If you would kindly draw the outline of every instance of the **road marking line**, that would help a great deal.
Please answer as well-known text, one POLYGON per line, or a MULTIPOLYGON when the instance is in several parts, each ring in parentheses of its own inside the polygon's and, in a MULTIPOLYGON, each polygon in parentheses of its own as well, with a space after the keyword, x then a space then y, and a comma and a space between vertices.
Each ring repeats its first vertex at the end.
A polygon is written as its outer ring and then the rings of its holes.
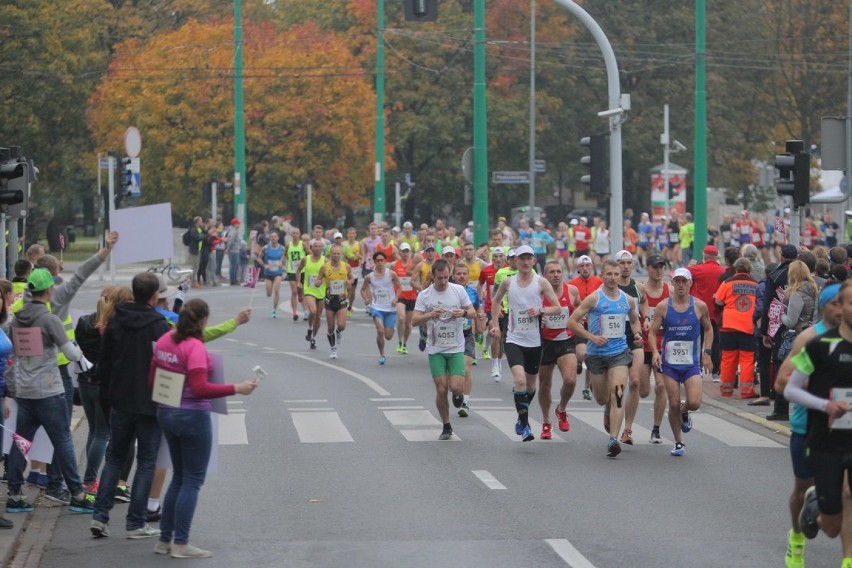
POLYGON ((336 412, 299 412, 290 414, 301 443, 323 443, 346 442, 355 442, 336 412))
POLYGON ((442 426, 441 422, 434 417, 429 410, 422 409, 420 410, 384 410, 385 416, 392 425, 402 427, 427 426, 442 426))
POLYGON ((228 413, 229 415, 234 414, 244 414, 248 411, 245 409, 228 409, 228 413))
POLYGON ((495 490, 505 490, 508 488, 501 483, 489 472, 485 470, 473 470, 472 473, 485 485, 490 489, 495 490))
MULTIPOLYGON (((441 429, 409 429, 405 430, 398 430, 409 442, 438 442, 445 443, 448 441, 442 441, 438 439, 442 431, 441 429)), ((455 432, 453 436, 449 441, 462 441, 455 432)))
POLYGON ((783 448, 787 447, 764 436, 741 427, 709 414, 700 414, 693 417, 694 424, 693 429, 708 435, 732 447, 750 447, 783 448))
POLYGON ((288 408, 287 410, 291 412, 304 412, 327 411, 332 411, 335 409, 331 407, 319 408, 320 407, 315 408, 311 408, 301 407, 299 408, 288 408))
POLYGON ((359 380, 374 391, 381 396, 388 396, 391 394, 384 389, 373 380, 365 376, 350 370, 322 361, 317 360, 313 358, 300 353, 288 352, 284 352, 285 354, 306 360, 319 365, 324 366, 351 376, 359 380))
POLYGON ((247 432, 245 422, 245 413, 233 413, 228 415, 218 415, 218 429, 219 445, 243 445, 248 444, 247 432))
POLYGON ((284 399, 283 402, 286 403, 326 403, 329 401, 325 399, 284 399))
POLYGON ((593 564, 587 559, 566 539, 545 539, 545 541, 562 559, 566 564, 572 568, 595 568, 593 564))
POLYGON ((266 346, 261 348, 264 350, 269 351, 273 351, 276 349, 271 347, 266 346))
MULTIPOLYGON (((517 411, 504 409, 500 410, 481 411, 477 408, 473 408, 474 413, 488 421, 511 440, 520 443, 522 439, 515 432, 515 423, 517 419, 517 411)), ((566 441, 559 435, 557 430, 554 428, 552 440, 539 441, 539 437, 541 430, 541 423, 533 420, 529 420, 529 424, 533 433, 536 437, 536 442, 548 443, 557 443, 566 441)))
POLYGON ((258 346, 257 345, 256 343, 246 342, 242 343, 247 346, 254 347, 258 346))
POLYGON ((387 406, 383 407, 378 407, 379 410, 420 410, 425 408, 422 406, 387 406))
POLYGON ((471 397, 470 400, 477 402, 505 402, 504 399, 498 398, 485 398, 471 397))
POLYGON ((238 342, 239 340, 232 338, 224 338, 225 341, 232 342, 238 342))
POLYGON ((369 400, 372 402, 405 402, 417 400, 414 398, 370 398, 369 400))
MULTIPOLYGON (((593 410, 585 409, 572 411, 569 406, 569 418, 574 417, 589 425, 594 429, 599 429, 603 433, 603 414, 601 410, 593 410)), ((639 425, 634 421, 632 432, 632 436, 634 440, 634 445, 650 445, 650 435, 651 431, 639 425)), ((662 444, 673 444, 674 441, 662 436, 662 444)), ((667 419, 664 423, 668 426, 667 419)))

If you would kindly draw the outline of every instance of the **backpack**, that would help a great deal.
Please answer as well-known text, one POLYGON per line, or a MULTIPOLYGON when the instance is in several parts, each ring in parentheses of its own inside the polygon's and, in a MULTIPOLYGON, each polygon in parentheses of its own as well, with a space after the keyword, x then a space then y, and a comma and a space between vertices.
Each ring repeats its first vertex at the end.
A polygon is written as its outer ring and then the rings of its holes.
POLYGON ((186 230, 186 231, 182 236, 182 243, 186 246, 190 246, 192 242, 192 238, 191 231, 194 229, 191 227, 186 230))

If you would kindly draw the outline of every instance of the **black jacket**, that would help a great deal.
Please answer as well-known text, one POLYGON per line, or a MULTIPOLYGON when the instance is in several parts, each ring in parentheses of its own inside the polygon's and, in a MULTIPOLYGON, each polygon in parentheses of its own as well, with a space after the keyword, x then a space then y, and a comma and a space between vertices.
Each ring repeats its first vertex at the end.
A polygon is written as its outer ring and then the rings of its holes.
POLYGON ((96 313, 92 313, 79 318, 75 330, 75 338, 86 359, 93 365, 91 369, 78 375, 78 381, 99 384, 100 380, 98 372, 102 338, 99 330, 96 324, 96 313))
POLYGON ((151 391, 148 384, 149 370, 153 354, 153 345, 160 337, 171 329, 166 319, 148 305, 133 302, 119 305, 107 326, 103 338, 99 363, 101 378, 101 397, 107 401, 109 406, 124 412, 149 415, 155 415, 155 407, 151 399, 151 391))

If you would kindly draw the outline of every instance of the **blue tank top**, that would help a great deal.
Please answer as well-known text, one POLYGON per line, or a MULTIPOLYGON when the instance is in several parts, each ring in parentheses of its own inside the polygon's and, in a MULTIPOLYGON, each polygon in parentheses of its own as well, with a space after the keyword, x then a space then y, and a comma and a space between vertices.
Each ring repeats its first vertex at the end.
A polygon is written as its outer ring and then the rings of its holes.
POLYGON ((676 311, 671 296, 667 301, 667 309, 665 318, 662 325, 664 330, 662 347, 663 363, 674 368, 688 369, 699 366, 701 347, 701 325, 694 308, 694 298, 690 295, 688 308, 683 312, 676 311))
POLYGON ((593 335, 606 337, 609 341, 601 347, 590 340, 587 345, 587 355, 608 356, 620 354, 627 350, 626 331, 626 325, 630 308, 627 295, 619 289, 619 297, 615 300, 610 299, 602 289, 597 289, 597 305, 588 315, 589 330, 593 335))
POLYGON ((653 227, 650 223, 640 223, 638 227, 639 231, 639 243, 646 244, 650 242, 650 238, 652 233, 653 227))
POLYGON ((283 274, 284 266, 282 261, 284 253, 284 247, 280 245, 276 248, 269 246, 266 247, 266 264, 271 265, 270 268, 267 272, 273 274, 283 274))
MULTIPOLYGON (((797 434, 804 435, 807 433, 807 408, 791 402, 790 425, 792 431, 797 434)), ((828 330, 823 320, 820 320, 813 326, 817 336, 824 334, 828 330)))

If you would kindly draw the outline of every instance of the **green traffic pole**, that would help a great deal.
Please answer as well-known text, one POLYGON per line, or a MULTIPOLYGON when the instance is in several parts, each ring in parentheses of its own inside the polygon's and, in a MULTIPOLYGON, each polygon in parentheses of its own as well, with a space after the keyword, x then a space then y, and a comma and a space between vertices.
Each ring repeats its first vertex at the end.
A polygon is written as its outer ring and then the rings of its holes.
POLYGON ((374 181, 374 222, 379 222, 383 220, 386 211, 385 198, 385 130, 384 107, 384 48, 383 41, 384 19, 384 0, 377 0, 377 39, 376 62, 376 85, 375 150, 374 181))
POLYGON ((241 10, 241 0, 234 0, 234 7, 235 14, 234 21, 234 67, 235 71, 234 90, 234 149, 235 153, 234 190, 234 213, 236 218, 240 219, 244 237, 247 224, 246 196, 247 192, 245 174, 245 136, 244 113, 243 80, 243 52, 241 10))
POLYGON ((705 0, 696 0, 696 13, 695 18, 696 38, 695 89, 694 164, 694 211, 695 237, 693 245, 693 249, 696 259, 707 243, 708 220, 707 215, 707 134, 706 83, 706 15, 705 0))
POLYGON ((476 243, 487 242, 489 230, 488 207, 488 187, 486 93, 485 58, 485 0, 474 0, 474 103, 474 129, 473 136, 474 158, 474 206, 473 210, 474 232, 474 239, 476 243))

